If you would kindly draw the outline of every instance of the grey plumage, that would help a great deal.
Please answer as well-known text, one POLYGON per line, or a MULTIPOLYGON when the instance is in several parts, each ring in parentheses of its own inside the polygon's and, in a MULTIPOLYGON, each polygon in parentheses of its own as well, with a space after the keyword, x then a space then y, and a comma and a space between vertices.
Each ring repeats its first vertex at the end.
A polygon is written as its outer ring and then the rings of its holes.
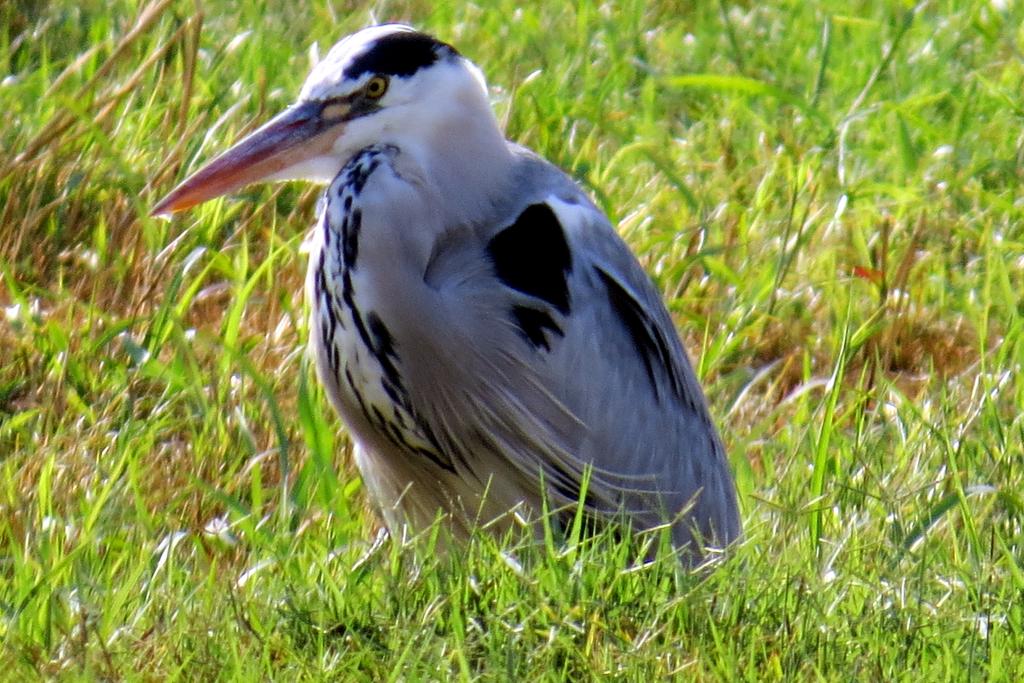
POLYGON ((622 512, 641 529, 672 521, 674 543, 700 554, 699 543, 728 544, 741 533, 735 493, 725 454, 699 385, 660 296, 609 222, 570 178, 537 155, 504 140, 491 113, 480 73, 451 47, 402 26, 369 28, 341 42, 307 79, 299 103, 188 180, 158 206, 156 212, 175 211, 255 180, 306 177, 329 182, 313 239, 307 289, 311 310, 310 342, 320 379, 356 441, 356 460, 371 498, 392 530, 429 525, 442 510, 458 532, 501 517, 514 508, 537 513, 544 495, 554 506, 576 504, 585 468, 592 468, 584 505, 597 520, 622 512))

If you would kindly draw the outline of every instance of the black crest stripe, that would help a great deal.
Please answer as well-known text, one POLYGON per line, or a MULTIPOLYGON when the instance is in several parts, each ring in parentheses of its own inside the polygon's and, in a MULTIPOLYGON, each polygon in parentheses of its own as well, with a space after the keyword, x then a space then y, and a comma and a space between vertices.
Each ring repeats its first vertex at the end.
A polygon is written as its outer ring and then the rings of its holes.
POLYGON ((346 68, 344 74, 347 79, 357 79, 365 73, 385 74, 404 77, 410 76, 422 68, 433 65, 443 55, 458 55, 457 51, 451 46, 423 33, 407 31, 399 31, 381 37, 369 45, 365 52, 356 57, 346 68))

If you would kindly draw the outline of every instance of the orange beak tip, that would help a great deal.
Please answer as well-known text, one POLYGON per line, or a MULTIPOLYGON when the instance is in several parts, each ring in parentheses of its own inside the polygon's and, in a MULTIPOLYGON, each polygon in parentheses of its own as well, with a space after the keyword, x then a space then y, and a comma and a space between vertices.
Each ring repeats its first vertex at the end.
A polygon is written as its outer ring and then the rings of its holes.
POLYGON ((174 214, 182 212, 194 206, 197 202, 184 201, 179 197, 177 192, 171 192, 159 201, 150 211, 149 217, 170 220, 174 214))
POLYGON ((169 210, 162 201, 151 209, 148 215, 151 218, 155 218, 168 220, 172 217, 173 211, 169 210))

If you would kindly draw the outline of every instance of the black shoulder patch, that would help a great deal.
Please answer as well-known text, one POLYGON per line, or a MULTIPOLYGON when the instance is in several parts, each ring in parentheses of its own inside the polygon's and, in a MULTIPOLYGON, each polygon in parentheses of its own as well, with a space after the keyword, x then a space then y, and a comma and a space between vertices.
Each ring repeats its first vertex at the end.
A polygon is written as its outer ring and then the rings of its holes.
POLYGON ((674 365, 668 341, 634 298, 612 277, 600 268, 594 268, 606 288, 611 306, 624 325, 642 361, 656 398, 661 399, 658 381, 660 375, 668 380, 671 391, 680 399, 684 399, 684 391, 678 368, 674 365))
POLYGON ((443 54, 458 55, 457 50, 451 46, 423 33, 407 31, 400 31, 383 36, 375 41, 346 67, 344 74, 346 79, 356 79, 366 73, 375 73, 406 77, 410 76, 422 68, 435 64, 443 54))
POLYGON ((550 345, 547 334, 548 330, 559 337, 564 336, 564 332, 552 318, 550 314, 545 311, 530 307, 517 305, 512 307, 512 318, 524 339, 536 348, 542 348, 550 351, 550 345))
POLYGON ((497 277, 508 287, 550 303, 564 315, 569 314, 570 300, 567 276, 572 270, 572 257, 563 229, 551 208, 545 203, 528 206, 513 224, 494 236, 487 245, 487 252, 493 264, 497 277))

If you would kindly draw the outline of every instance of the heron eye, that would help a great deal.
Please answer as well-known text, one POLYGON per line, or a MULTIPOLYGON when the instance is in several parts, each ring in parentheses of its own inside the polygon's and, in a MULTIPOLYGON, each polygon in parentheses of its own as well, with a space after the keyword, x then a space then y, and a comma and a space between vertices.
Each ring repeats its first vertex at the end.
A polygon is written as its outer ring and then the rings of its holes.
POLYGON ((378 99, 384 95, 388 87, 388 80, 385 76, 377 75, 370 79, 367 83, 364 89, 366 96, 372 99, 378 99))

